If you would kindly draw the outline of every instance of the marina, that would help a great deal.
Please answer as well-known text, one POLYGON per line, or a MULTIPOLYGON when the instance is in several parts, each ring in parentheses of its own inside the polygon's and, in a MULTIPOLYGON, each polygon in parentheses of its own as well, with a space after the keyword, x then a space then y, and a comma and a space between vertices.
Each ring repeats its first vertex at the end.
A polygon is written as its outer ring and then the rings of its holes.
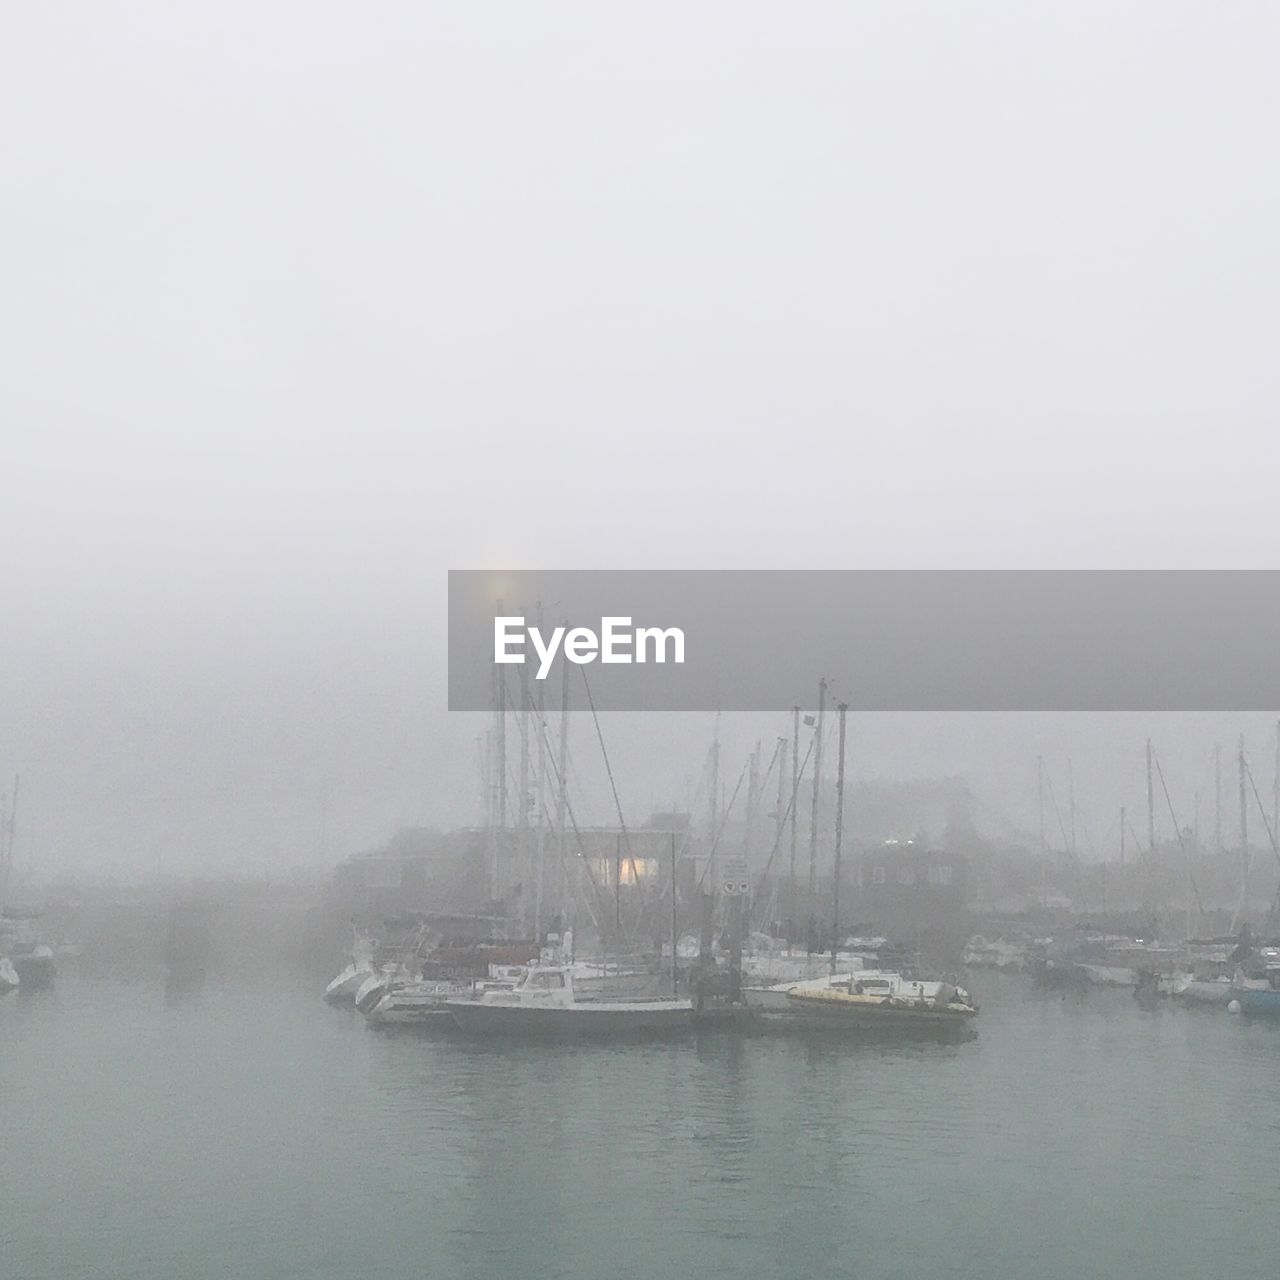
POLYGON ((1257 1139, 1280 1128, 1274 1079, 1280 1023, 1191 1012, 1168 1000, 1144 1010, 1125 990, 1098 988, 1081 995, 1041 992, 1026 978, 988 972, 979 991, 981 1033, 952 1042, 741 1033, 722 1026, 649 1042, 486 1040, 443 1026, 372 1035, 353 1008, 327 1007, 309 982, 210 985, 198 995, 168 999, 161 988, 68 976, 55 989, 0 1002, 0 1055, 10 1139, 25 1159, 0 1171, 6 1211, 0 1225, 6 1267, 25 1280, 125 1274, 137 1280, 312 1277, 420 1277, 426 1259, 435 1275, 591 1279, 623 1270, 630 1276, 768 1277, 789 1266, 810 1275, 1065 1280, 1230 1274, 1245 1280, 1272 1280, 1270 1142, 1257 1139), (101 1075, 113 1080, 111 1108, 85 1112, 101 1075), (74 1068, 83 1044, 95 1046, 92 1079, 74 1068), (1083 1222, 1090 1224, 1087 1259, 1076 1246, 1083 1222))

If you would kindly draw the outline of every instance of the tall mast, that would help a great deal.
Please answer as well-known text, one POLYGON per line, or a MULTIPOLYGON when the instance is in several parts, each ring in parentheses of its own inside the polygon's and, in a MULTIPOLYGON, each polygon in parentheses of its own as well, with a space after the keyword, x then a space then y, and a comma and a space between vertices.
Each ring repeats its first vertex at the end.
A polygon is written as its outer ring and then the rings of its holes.
MULTIPOLYGON (((526 932, 531 922, 529 918, 530 899, 529 850, 530 764, 529 725, 531 705, 529 682, 529 666, 527 662, 520 664, 520 693, 519 722, 520 738, 519 761, 519 809, 517 819, 517 835, 516 864, 521 884, 520 899, 520 917, 522 933, 526 932)), ((528 610, 522 605, 521 616, 526 616, 528 610)))
POLYGON ((831 973, 835 972, 840 939, 840 896, 846 750, 846 719, 848 704, 841 701, 838 705, 838 766, 836 800, 835 831, 833 874, 833 924, 831 950, 831 973))
POLYGON ((1072 858, 1076 858, 1077 850, 1076 827, 1076 804, 1074 782, 1073 761, 1068 757, 1069 826, 1070 848, 1072 858))
POLYGON ((560 731, 558 747, 558 786, 556 819, 558 839, 558 854, 560 895, 559 910, 562 917, 560 930, 562 940, 566 926, 572 890, 569 881, 569 871, 567 863, 567 750, 569 727, 569 662, 561 660, 562 674, 560 722, 560 731))
MULTIPOLYGON (((545 680, 538 682, 536 727, 537 735, 537 785, 536 808, 537 831, 535 884, 534 889, 534 941, 541 942, 547 835, 545 786, 547 753, 546 730, 546 699, 545 680)), ((537 605, 537 623, 539 630, 543 631, 543 609, 540 600, 537 605)))
POLYGON ((1273 799, 1272 834, 1274 838, 1280 839, 1280 719, 1276 724, 1276 735, 1273 780, 1273 799))
POLYGON ((670 933, 671 957, 671 974, 672 996, 678 995, 678 961, 677 957, 678 937, 677 869, 676 834, 674 829, 670 835, 671 928, 670 933))
MULTIPOLYGON (((495 663, 494 672, 495 689, 494 694, 495 715, 494 736, 495 801, 494 826, 492 833, 489 884, 490 901, 499 901, 503 894, 502 875, 503 854, 506 837, 507 786, 506 731, 506 685, 504 668, 495 663)), ((505 603, 500 599, 497 603, 497 614, 505 614, 505 603)))
POLYGON ((717 712, 714 739, 710 750, 709 769, 710 774, 709 801, 708 865, 706 874, 712 886, 715 884, 714 869, 719 818, 719 759, 720 755, 719 728, 719 716, 717 712))
POLYGON ((1214 743, 1215 811, 1214 850, 1216 855, 1221 855, 1224 849, 1223 840, 1222 811, 1222 780, 1221 757, 1221 743, 1214 743))
POLYGON ((1148 842, 1149 852, 1154 853, 1155 843, 1155 816, 1153 766, 1153 751, 1151 741, 1148 737, 1146 744, 1146 773, 1148 820, 1148 842))
POLYGON ((1241 870, 1241 913, 1247 908, 1247 899, 1249 864, 1246 779, 1247 769, 1244 747, 1244 737, 1242 733, 1239 738, 1238 747, 1239 803, 1239 823, 1241 870))
MULTIPOLYGON (((491 796, 489 814, 488 863, 486 881, 487 896, 491 902, 500 898, 500 874, 501 848, 505 823, 505 689, 504 668, 495 663, 493 670, 493 725, 489 735, 491 747, 489 755, 491 796)), ((496 601, 496 615, 505 615, 504 600, 496 601)))
POLYGON ((1125 863, 1126 857, 1126 811, 1124 806, 1121 806, 1119 815, 1120 835, 1120 862, 1122 866, 1125 863))
POLYGON ((822 758, 822 741, 826 690, 827 686, 825 679, 820 679, 819 684, 819 698, 817 719, 815 728, 814 769, 807 892, 807 929, 810 935, 808 945, 812 951, 812 933, 815 916, 819 814, 822 758))
POLYGON ((1048 886, 1048 858, 1045 817, 1044 780, 1044 762, 1042 756, 1037 756, 1037 767, 1038 823, 1042 886, 1042 906, 1047 908, 1048 886))
POLYGON ((797 862, 797 830, 799 771, 800 766, 799 749, 800 719, 801 711, 799 706, 793 706, 793 728, 791 762, 792 766, 791 804, 789 819, 789 837, 790 845, 789 868, 789 895, 788 908, 793 936, 796 922, 797 888, 796 866, 797 862))
POLYGON ((780 848, 786 817, 786 768, 789 744, 786 738, 780 736, 777 740, 778 766, 778 785, 776 807, 775 836, 774 845, 775 849, 780 848))

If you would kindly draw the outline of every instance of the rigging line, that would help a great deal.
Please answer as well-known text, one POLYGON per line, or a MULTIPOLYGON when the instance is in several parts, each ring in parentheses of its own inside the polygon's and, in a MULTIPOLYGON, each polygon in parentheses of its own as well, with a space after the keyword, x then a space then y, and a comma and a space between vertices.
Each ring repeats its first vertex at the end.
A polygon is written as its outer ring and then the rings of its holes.
POLYGON ((1065 850, 1069 853, 1075 853, 1070 847, 1070 843, 1056 798, 1056 794, 1054 790, 1050 773, 1046 768, 1044 775, 1055 814, 1057 819, 1065 850))
POLYGON ((713 862, 715 853, 718 848, 720 839, 737 798, 747 771, 747 764, 744 765, 727 806, 721 816, 719 825, 713 836, 707 859, 702 872, 699 878, 697 887, 700 889, 713 862))
MULTIPOLYGON (((584 867, 602 913, 605 906, 602 892, 592 869, 591 860, 586 848, 569 795, 568 786, 563 786, 566 815, 572 828, 579 851, 579 860, 584 867)), ((548 761, 553 771, 558 787, 562 786, 560 772, 554 753, 550 750, 549 729, 544 719, 542 730, 545 743, 548 749, 548 761)), ((592 916, 592 923, 599 930, 599 918, 592 908, 589 900, 586 904, 592 916)))
MULTIPOLYGON (((760 878, 761 888, 767 878, 774 859, 780 846, 782 830, 790 816, 796 800, 798 786, 792 790, 779 831, 775 834, 774 843, 767 861, 760 878)), ((796 779, 801 782, 813 751, 814 741, 811 736, 808 748, 802 761, 796 779)))
POLYGON ((626 846, 634 883, 638 883, 633 852, 618 793, 615 779, 593 698, 585 666, 581 666, 580 669, 597 737, 605 765, 623 840, 626 846))
POLYGON ((1250 783, 1273 852, 1280 862, 1280 849, 1277 845, 1276 835, 1273 833, 1270 821, 1261 800, 1250 766, 1246 760, 1244 764, 1245 771, 1250 783))
POLYGON ((1210 753, 1208 764, 1199 787, 1195 793, 1196 800, 1193 823, 1198 833, 1199 814, 1201 806, 1207 791, 1208 782, 1214 771, 1215 760, 1213 753, 1210 753))
MULTIPOLYGON (((774 859, 780 846, 782 833, 791 814, 798 792, 798 783, 802 779, 815 743, 811 737, 809 745, 797 775, 797 785, 793 790, 778 830, 775 834, 774 843, 764 869, 761 874, 757 893, 764 886, 774 859)), ((774 916, 773 908, 777 906, 778 888, 776 884, 774 890, 770 896, 768 916, 774 916)), ((749 907, 745 918, 750 922, 751 914, 749 907)))
MULTIPOLYGON (((1118 824, 1119 820, 1118 814, 1113 816, 1104 833, 1100 843, 1105 846, 1113 831, 1118 824)), ((1092 852, 1097 852, 1097 846, 1093 845, 1091 840, 1090 847, 1092 852)))
POLYGON ((748 807, 746 822, 750 824, 761 806, 762 798, 768 794, 768 784, 773 772, 773 766, 778 760, 783 739, 779 739, 775 744, 774 751, 765 774, 758 781, 756 794, 754 798, 754 805, 748 807))
POLYGON ((1187 869, 1187 875, 1203 924, 1205 913, 1191 865, 1190 855, 1183 838, 1181 827, 1174 812, 1169 791, 1164 776, 1158 753, 1153 749, 1152 756, 1175 831, 1180 849, 1183 854, 1187 869))
POLYGON ((1135 829, 1131 818, 1126 813, 1126 825, 1133 839, 1135 848, 1143 866, 1149 868, 1150 864, 1148 860, 1147 853, 1143 850, 1141 842, 1135 829))

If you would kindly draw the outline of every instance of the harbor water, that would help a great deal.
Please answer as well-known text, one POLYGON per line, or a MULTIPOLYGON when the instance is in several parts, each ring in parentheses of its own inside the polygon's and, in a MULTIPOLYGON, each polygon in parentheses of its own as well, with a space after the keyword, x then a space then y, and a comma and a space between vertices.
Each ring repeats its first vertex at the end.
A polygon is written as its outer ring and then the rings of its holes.
POLYGON ((1168 1004, 1145 1011, 1126 992, 1042 993, 1018 978, 982 973, 972 981, 982 1007, 976 1038, 955 1044, 872 1044, 715 1030, 660 1045, 483 1044, 443 1033, 378 1033, 299 983, 215 987, 178 999, 157 988, 68 978, 55 989, 0 1002, 0 1104, 5 1144, 0 1176, 0 1271, 16 1280, 254 1280, 427 1277, 800 1277, 1148 1280, 1216 1275, 1275 1280, 1275 1155, 1280 1146, 1280 1025, 1168 1004))

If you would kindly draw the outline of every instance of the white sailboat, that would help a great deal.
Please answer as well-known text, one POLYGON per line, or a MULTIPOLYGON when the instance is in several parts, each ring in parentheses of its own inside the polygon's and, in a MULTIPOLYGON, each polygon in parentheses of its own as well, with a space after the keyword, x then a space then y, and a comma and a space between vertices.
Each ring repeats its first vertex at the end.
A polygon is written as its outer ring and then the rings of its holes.
POLYGON ((896 972, 866 970, 799 982, 785 982, 763 987, 744 987, 745 1005, 761 1018, 835 1027, 918 1024, 931 1025, 963 1023, 976 1015, 977 1009, 966 990, 946 982, 907 978, 896 972))

